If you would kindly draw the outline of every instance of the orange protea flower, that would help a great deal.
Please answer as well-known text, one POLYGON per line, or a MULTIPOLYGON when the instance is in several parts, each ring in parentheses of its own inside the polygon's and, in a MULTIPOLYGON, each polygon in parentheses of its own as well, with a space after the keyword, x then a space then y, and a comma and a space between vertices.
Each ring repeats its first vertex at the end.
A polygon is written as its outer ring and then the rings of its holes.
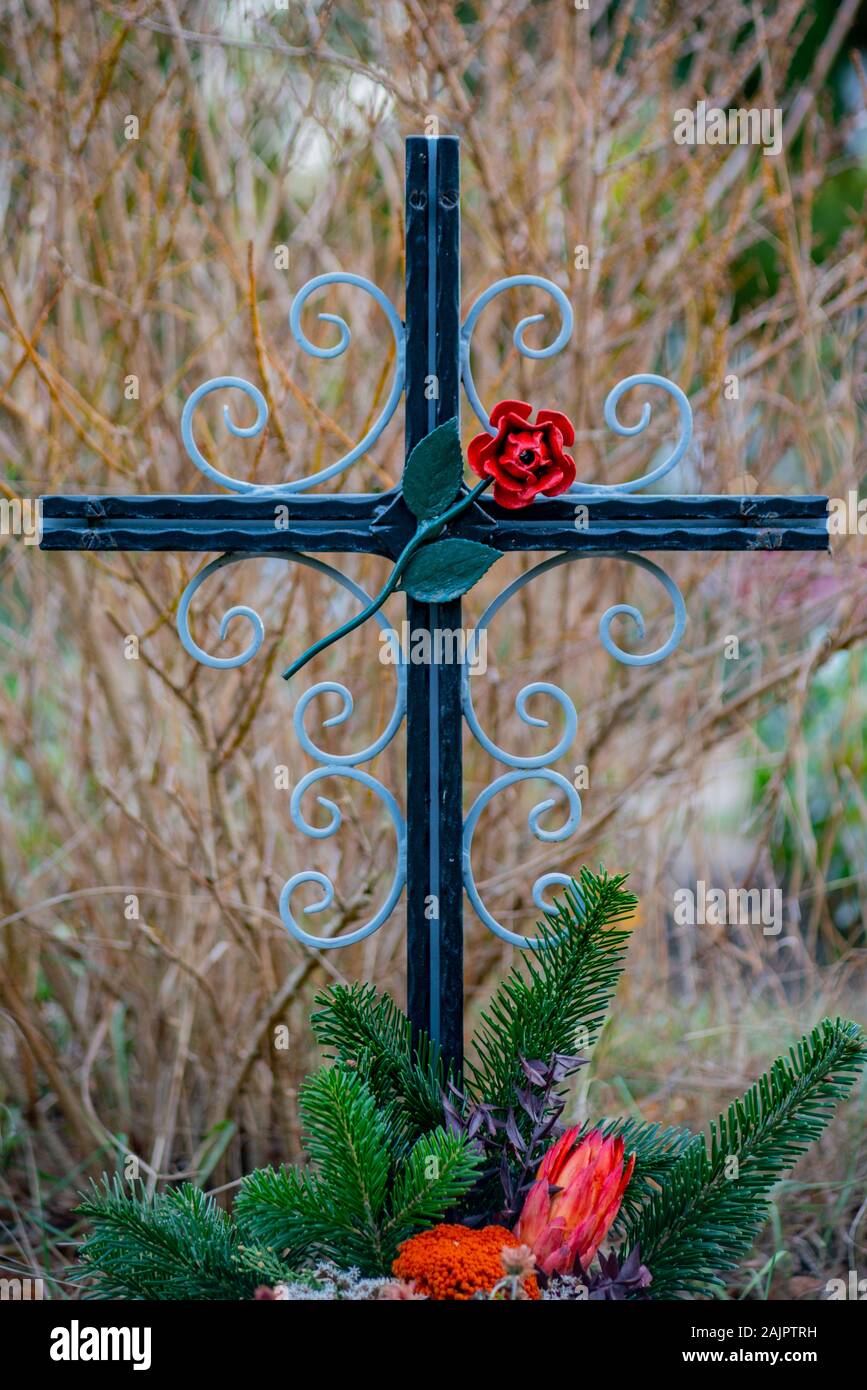
POLYGON ((528 1192, 515 1232, 515 1239, 533 1248, 538 1267, 547 1275, 573 1272, 577 1260, 586 1271, 615 1218, 634 1168, 635 1154, 624 1165, 624 1146, 622 1138, 604 1137, 600 1130, 593 1130, 578 1142, 579 1126, 567 1130, 544 1156, 534 1183, 528 1192))
MULTIPOLYGON (((504 1249, 518 1244, 514 1235, 504 1227, 491 1225, 477 1230, 454 1224, 440 1224, 410 1238, 401 1244, 391 1270, 398 1278, 413 1281, 417 1291, 435 1300, 469 1300, 478 1292, 488 1293, 503 1280, 504 1269, 500 1254, 504 1249)), ((524 1280, 524 1290, 529 1298, 537 1300, 540 1296, 535 1276, 531 1275, 524 1280)))

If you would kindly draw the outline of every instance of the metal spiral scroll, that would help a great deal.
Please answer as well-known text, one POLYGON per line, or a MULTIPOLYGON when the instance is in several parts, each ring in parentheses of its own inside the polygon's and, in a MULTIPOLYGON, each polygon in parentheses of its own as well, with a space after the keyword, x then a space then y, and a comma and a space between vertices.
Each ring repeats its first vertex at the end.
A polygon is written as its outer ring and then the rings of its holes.
POLYGON ((302 312, 308 298, 318 289, 330 284, 344 284, 360 288, 377 303, 385 314, 395 341, 395 370, 389 395, 383 410, 360 441, 347 453, 335 462, 305 478, 273 485, 253 483, 235 478, 219 470, 204 457, 194 438, 193 423, 196 410, 202 399, 217 390, 234 389, 243 393, 256 407, 256 418, 250 426, 239 426, 234 421, 228 405, 224 403, 223 414, 226 426, 233 436, 246 439, 259 437, 268 421, 268 405, 260 389, 242 377, 230 376, 215 377, 197 387, 185 403, 181 423, 182 442, 192 462, 209 479, 237 493, 289 495, 307 490, 343 472, 373 445, 394 415, 404 389, 406 348, 404 326, 392 303, 382 291, 366 278, 351 273, 333 272, 311 278, 296 295, 291 306, 289 320, 291 332, 304 352, 321 359, 331 359, 343 354, 351 340, 351 331, 342 316, 323 312, 318 315, 320 321, 336 324, 340 333, 339 342, 329 347, 319 347, 308 339, 301 325, 302 312))
MULTIPOLYGON (((627 426, 620 421, 617 408, 623 395, 639 386, 657 387, 668 393, 676 404, 680 419, 680 434, 674 449, 660 464, 641 477, 617 484, 596 484, 576 482, 569 489, 570 494, 599 495, 635 492, 657 481, 669 473, 683 458, 691 442, 693 423, 691 406, 684 392, 668 378, 653 373, 640 373, 623 378, 609 393, 604 404, 604 418, 608 427, 623 438, 641 434, 651 422, 651 405, 645 401, 638 424, 627 426)), ((472 336, 482 310, 496 296, 511 288, 530 285, 542 289, 552 297, 560 311, 561 327, 554 341, 545 348, 535 349, 526 344, 523 334, 529 325, 543 320, 543 313, 524 317, 515 328, 513 338, 516 348, 523 356, 534 359, 550 358, 560 352, 571 338, 574 322, 572 307, 563 291, 552 281, 533 275, 518 275, 498 280, 475 301, 462 327, 460 338, 461 375, 465 391, 474 412, 485 429, 493 435, 496 431, 478 395, 472 374, 471 357, 472 336)))
POLYGON ((460 340, 461 375, 465 391, 474 412, 485 429, 492 433, 496 433, 478 395, 473 379, 471 363, 471 348, 472 336, 481 312, 494 297, 513 287, 533 285, 551 295, 560 311, 562 325, 554 341, 545 348, 535 349, 526 344, 524 337, 525 328, 544 319, 540 312, 521 319, 514 331, 513 340, 517 349, 523 356, 534 359, 546 359, 559 353, 570 339, 575 322, 571 304, 562 289, 550 280, 535 275, 518 275, 504 278, 494 283, 474 302, 461 329, 460 340))
MULTIPOLYGON (((533 682, 520 689, 514 702, 519 719, 531 727, 548 728, 548 720, 530 714, 526 703, 531 696, 548 695, 564 713, 565 725, 562 735, 550 749, 538 755, 520 755, 511 753, 494 742, 481 727, 474 709, 469 661, 463 665, 462 706, 465 719, 478 743, 494 758, 515 770, 497 777, 477 797, 465 818, 463 844, 463 878, 465 890, 478 916, 498 937, 515 946, 536 947, 539 938, 530 938, 508 930, 494 918, 480 897, 472 869, 472 841, 481 813, 497 794, 516 783, 533 779, 543 780, 564 794, 568 815, 558 829, 546 830, 539 824, 540 817, 557 804, 554 796, 535 804, 528 815, 529 830, 542 842, 562 842, 575 833, 582 814, 581 800, 573 784, 549 765, 568 752, 577 731, 577 712, 573 701, 565 691, 550 682, 533 682)), ((663 660, 679 645, 686 626, 686 609, 681 593, 669 576, 656 564, 632 552, 601 552, 606 556, 622 559, 651 573, 663 586, 672 602, 675 619, 668 639, 652 653, 633 654, 618 646, 610 635, 614 618, 627 615, 634 622, 640 639, 646 634, 643 616, 635 606, 624 604, 612 605, 600 618, 598 631, 601 642, 607 652, 623 664, 647 666, 663 660)), ((549 558, 517 578, 500 593, 484 612, 470 638, 468 652, 476 653, 479 635, 516 592, 542 573, 585 557, 578 553, 562 553, 549 558)), ((532 889, 533 902, 543 912, 552 910, 544 895, 547 888, 570 884, 570 876, 552 871, 537 878, 532 889)))
MULTIPOLYGON (((388 812, 395 829, 397 854, 395 870, 386 900, 368 923, 340 937, 317 937, 305 931, 292 914, 291 896, 302 884, 315 883, 324 890, 321 898, 303 909, 305 915, 322 912, 334 903, 334 887, 327 875, 312 869, 296 873, 284 884, 279 901, 280 916, 288 931, 303 944, 321 949, 353 945, 375 932, 389 917, 401 895, 406 879, 406 824, 395 799, 380 781, 359 766, 372 760, 392 741, 404 720, 406 709, 406 665, 402 659, 396 666, 397 688, 394 706, 383 732, 372 743, 355 753, 338 755, 319 748, 305 727, 309 704, 321 695, 337 694, 342 702, 339 712, 321 721, 324 729, 345 723, 355 709, 351 692, 339 682, 324 680, 309 688, 297 702, 293 715, 294 730, 301 746, 320 766, 307 773, 296 785, 290 798, 290 815, 295 826, 311 839, 331 838, 341 826, 343 816, 338 806, 328 798, 317 794, 316 800, 330 816, 326 826, 317 826, 308 821, 301 806, 309 788, 329 776, 350 778, 374 793, 388 812)), ((252 660, 263 644, 265 629, 259 613, 244 604, 228 609, 220 621, 220 640, 224 640, 233 617, 245 617, 253 629, 253 638, 243 652, 233 658, 212 657, 191 637, 189 603, 207 578, 226 566, 251 558, 283 559, 306 566, 333 579, 364 606, 371 601, 366 591, 345 575, 323 561, 296 552, 227 554, 207 564, 186 586, 178 606, 177 625, 182 646, 198 661, 217 670, 238 667, 252 660)), ((394 643, 398 635, 380 612, 373 617, 394 643)))
POLYGON ((677 406, 680 419, 680 433, 676 446, 663 462, 642 476, 622 483, 606 485, 575 482, 569 490, 569 494, 596 495, 615 495, 635 492, 657 481, 674 469, 684 456, 692 440, 693 418, 690 403, 683 390, 668 378, 653 373, 640 373, 623 378, 609 393, 604 404, 604 418, 608 427, 620 436, 631 437, 643 432, 651 422, 652 410, 650 404, 645 401, 638 424, 626 426, 618 419, 617 408, 623 395, 638 386, 658 387, 671 395, 677 406))

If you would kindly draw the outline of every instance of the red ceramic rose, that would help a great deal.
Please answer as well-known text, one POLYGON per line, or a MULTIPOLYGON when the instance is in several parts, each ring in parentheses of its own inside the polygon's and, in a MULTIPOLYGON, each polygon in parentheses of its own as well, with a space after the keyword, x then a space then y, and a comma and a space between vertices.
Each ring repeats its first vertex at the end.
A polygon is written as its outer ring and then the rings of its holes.
POLYGON ((532 406, 522 401, 507 400, 496 404, 490 415, 491 424, 497 428, 497 434, 483 433, 473 438, 468 446, 467 457, 471 468, 481 478, 494 478, 493 499, 501 506, 514 509, 525 507, 539 494, 554 496, 564 492, 575 480, 576 471, 574 459, 563 450, 574 442, 574 429, 569 419, 561 411, 538 410, 535 423, 530 423, 532 406))

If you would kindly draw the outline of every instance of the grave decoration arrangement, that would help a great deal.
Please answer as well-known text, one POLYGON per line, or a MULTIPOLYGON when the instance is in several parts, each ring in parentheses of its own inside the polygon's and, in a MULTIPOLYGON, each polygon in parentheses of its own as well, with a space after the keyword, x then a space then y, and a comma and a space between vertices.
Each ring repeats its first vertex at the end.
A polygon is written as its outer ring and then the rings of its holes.
POLYGON ((329 1063, 307 1079, 299 1098, 308 1165, 255 1170, 243 1180, 229 1215, 198 1187, 186 1183, 150 1197, 114 1178, 93 1186, 80 1209, 90 1227, 80 1251, 87 1297, 173 1300, 426 1299, 542 1300, 665 1299, 714 1295, 750 1249, 765 1219, 771 1187, 825 1127, 867 1057, 864 1036, 852 1022, 823 1020, 710 1125, 710 1136, 636 1118, 596 1118, 564 1128, 569 1083, 598 1037, 624 961, 636 899, 624 887, 625 877, 584 869, 540 927, 540 943, 512 968, 480 1017, 462 1080, 456 1077, 390 998, 369 984, 332 987, 318 997, 312 1023, 329 1063))

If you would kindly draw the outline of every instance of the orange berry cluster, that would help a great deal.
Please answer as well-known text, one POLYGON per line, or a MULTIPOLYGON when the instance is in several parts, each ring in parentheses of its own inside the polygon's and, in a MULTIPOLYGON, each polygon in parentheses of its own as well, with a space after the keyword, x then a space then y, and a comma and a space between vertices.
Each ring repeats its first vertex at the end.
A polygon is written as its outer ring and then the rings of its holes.
MULTIPOLYGON (((502 1250, 519 1244, 513 1233, 501 1226, 492 1225, 476 1230, 455 1224, 440 1224, 403 1242, 391 1269, 398 1278, 414 1282, 417 1291, 434 1300, 470 1300, 476 1292, 490 1292, 504 1277, 504 1268, 500 1257, 502 1250)), ((540 1296, 535 1275, 524 1280, 524 1288, 529 1298, 538 1300, 540 1296)))

